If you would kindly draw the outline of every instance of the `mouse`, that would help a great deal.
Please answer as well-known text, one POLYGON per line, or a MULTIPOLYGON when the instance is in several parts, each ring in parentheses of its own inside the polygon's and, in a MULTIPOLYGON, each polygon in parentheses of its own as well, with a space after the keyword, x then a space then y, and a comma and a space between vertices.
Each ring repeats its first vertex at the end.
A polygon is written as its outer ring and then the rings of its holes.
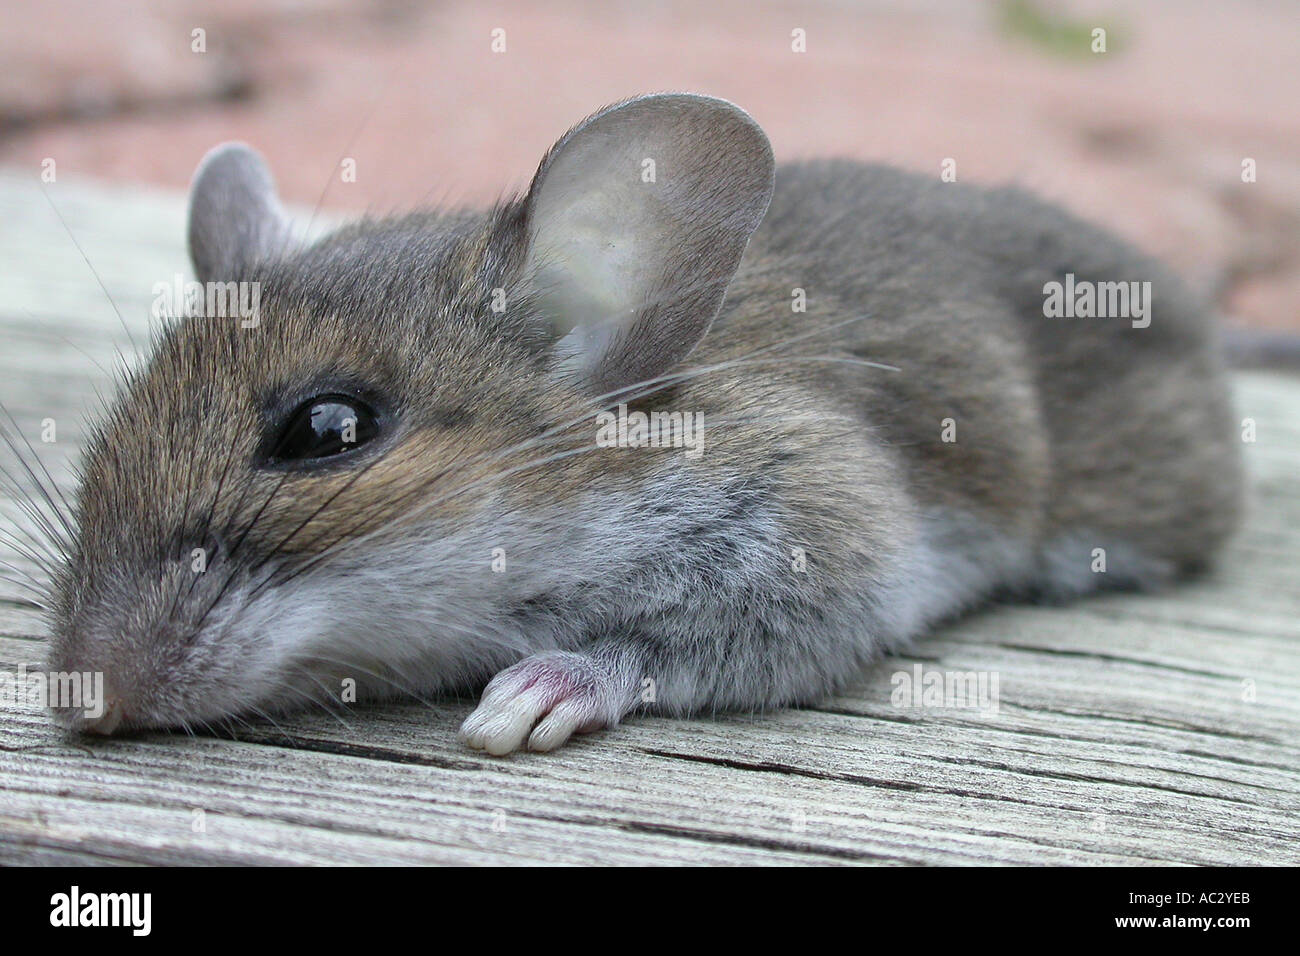
POLYGON ((251 716, 421 695, 477 695, 457 735, 464 746, 495 755, 548 750, 641 713, 675 717, 815 705, 936 626, 993 600, 1065 602, 1103 591, 1157 589, 1208 569, 1238 525, 1242 494, 1241 444, 1213 308, 1168 268, 1114 235, 1015 187, 985 187, 843 158, 776 163, 767 135, 741 107, 709 95, 664 92, 613 103, 576 124, 545 154, 526 189, 489 207, 362 218, 309 242, 282 205, 265 159, 245 143, 224 143, 202 158, 189 193, 188 248, 198 282, 258 290, 256 322, 198 314, 172 317, 97 421, 83 456, 66 553, 52 584, 48 668, 103 674, 106 702, 100 714, 56 707, 60 725, 87 734, 201 728, 251 716))

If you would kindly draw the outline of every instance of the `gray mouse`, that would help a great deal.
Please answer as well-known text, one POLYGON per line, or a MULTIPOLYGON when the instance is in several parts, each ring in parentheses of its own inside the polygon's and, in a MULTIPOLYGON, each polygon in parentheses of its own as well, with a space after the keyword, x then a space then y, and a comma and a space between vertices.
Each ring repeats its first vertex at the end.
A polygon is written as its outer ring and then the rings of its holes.
POLYGON ((1103 231, 1014 189, 987 189, 845 160, 776 165, 765 133, 735 104, 696 94, 639 96, 596 112, 556 142, 523 195, 483 211, 429 212, 357 222, 309 244, 295 237, 262 158, 241 143, 219 146, 202 161, 191 190, 188 246, 201 282, 258 284, 258 322, 195 316, 171 322, 100 421, 85 454, 69 553, 54 585, 50 669, 104 673, 109 704, 99 717, 68 708, 55 713, 68 728, 103 733, 155 727, 194 728, 236 717, 337 702, 347 686, 364 698, 484 690, 460 737, 487 753, 550 749, 638 712, 672 715, 773 708, 823 701, 883 653, 992 598, 1062 601, 1104 589, 1155 588, 1207 567, 1238 523, 1242 487, 1240 443, 1210 308, 1163 266, 1103 231))

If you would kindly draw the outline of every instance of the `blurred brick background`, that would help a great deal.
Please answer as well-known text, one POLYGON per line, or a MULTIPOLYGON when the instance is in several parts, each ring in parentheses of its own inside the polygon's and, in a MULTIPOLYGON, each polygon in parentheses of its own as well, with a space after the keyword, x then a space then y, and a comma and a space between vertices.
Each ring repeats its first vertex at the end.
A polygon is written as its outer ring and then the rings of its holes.
POLYGON ((48 0, 40 4, 0 1, 0 164, 37 169, 43 157, 54 157, 62 176, 185 187, 201 153, 222 139, 246 139, 269 155, 287 199, 334 209, 386 211, 424 202, 481 202, 524 184, 545 148, 574 122, 604 103, 641 91, 687 89, 721 95, 746 107, 769 132, 779 157, 841 154, 886 161, 936 174, 943 158, 953 157, 961 180, 1019 183, 1110 226, 1171 261, 1243 322, 1300 329, 1300 10, 1295 0, 898 0, 808 0, 804 2, 568 0, 530 4, 474 0, 410 3, 393 0, 48 0), (1107 30, 1108 52, 1090 52, 1092 28, 1107 30), (357 160, 357 182, 341 182, 341 158, 357 160), (1256 160, 1258 182, 1242 183, 1242 161, 1256 160), (807 53, 792 52, 791 32, 806 30, 807 53), (493 29, 505 30, 505 53, 491 51, 493 29), (195 29, 205 30, 206 52, 191 50, 195 29))

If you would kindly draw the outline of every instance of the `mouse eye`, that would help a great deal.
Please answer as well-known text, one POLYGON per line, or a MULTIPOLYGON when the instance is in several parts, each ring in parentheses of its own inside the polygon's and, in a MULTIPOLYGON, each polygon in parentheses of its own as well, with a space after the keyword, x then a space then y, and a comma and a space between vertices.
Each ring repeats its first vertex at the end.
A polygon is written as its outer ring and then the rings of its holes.
POLYGON ((289 461, 331 457, 352 451, 376 437, 379 430, 376 414, 370 406, 358 399, 343 395, 331 394, 316 397, 306 402, 292 413, 274 446, 271 456, 274 460, 289 461))

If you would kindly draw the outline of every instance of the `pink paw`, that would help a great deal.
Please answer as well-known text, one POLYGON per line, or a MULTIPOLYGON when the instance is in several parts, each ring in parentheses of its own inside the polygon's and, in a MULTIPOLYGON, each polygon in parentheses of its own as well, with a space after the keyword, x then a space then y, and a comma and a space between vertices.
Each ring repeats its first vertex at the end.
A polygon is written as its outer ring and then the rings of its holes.
POLYGON ((458 737, 469 746, 496 755, 507 754, 519 748, 527 738, 528 750, 549 751, 561 745, 574 733, 587 733, 616 724, 624 712, 612 677, 595 661, 582 654, 556 651, 533 655, 497 674, 486 687, 478 707, 464 722, 458 737))

